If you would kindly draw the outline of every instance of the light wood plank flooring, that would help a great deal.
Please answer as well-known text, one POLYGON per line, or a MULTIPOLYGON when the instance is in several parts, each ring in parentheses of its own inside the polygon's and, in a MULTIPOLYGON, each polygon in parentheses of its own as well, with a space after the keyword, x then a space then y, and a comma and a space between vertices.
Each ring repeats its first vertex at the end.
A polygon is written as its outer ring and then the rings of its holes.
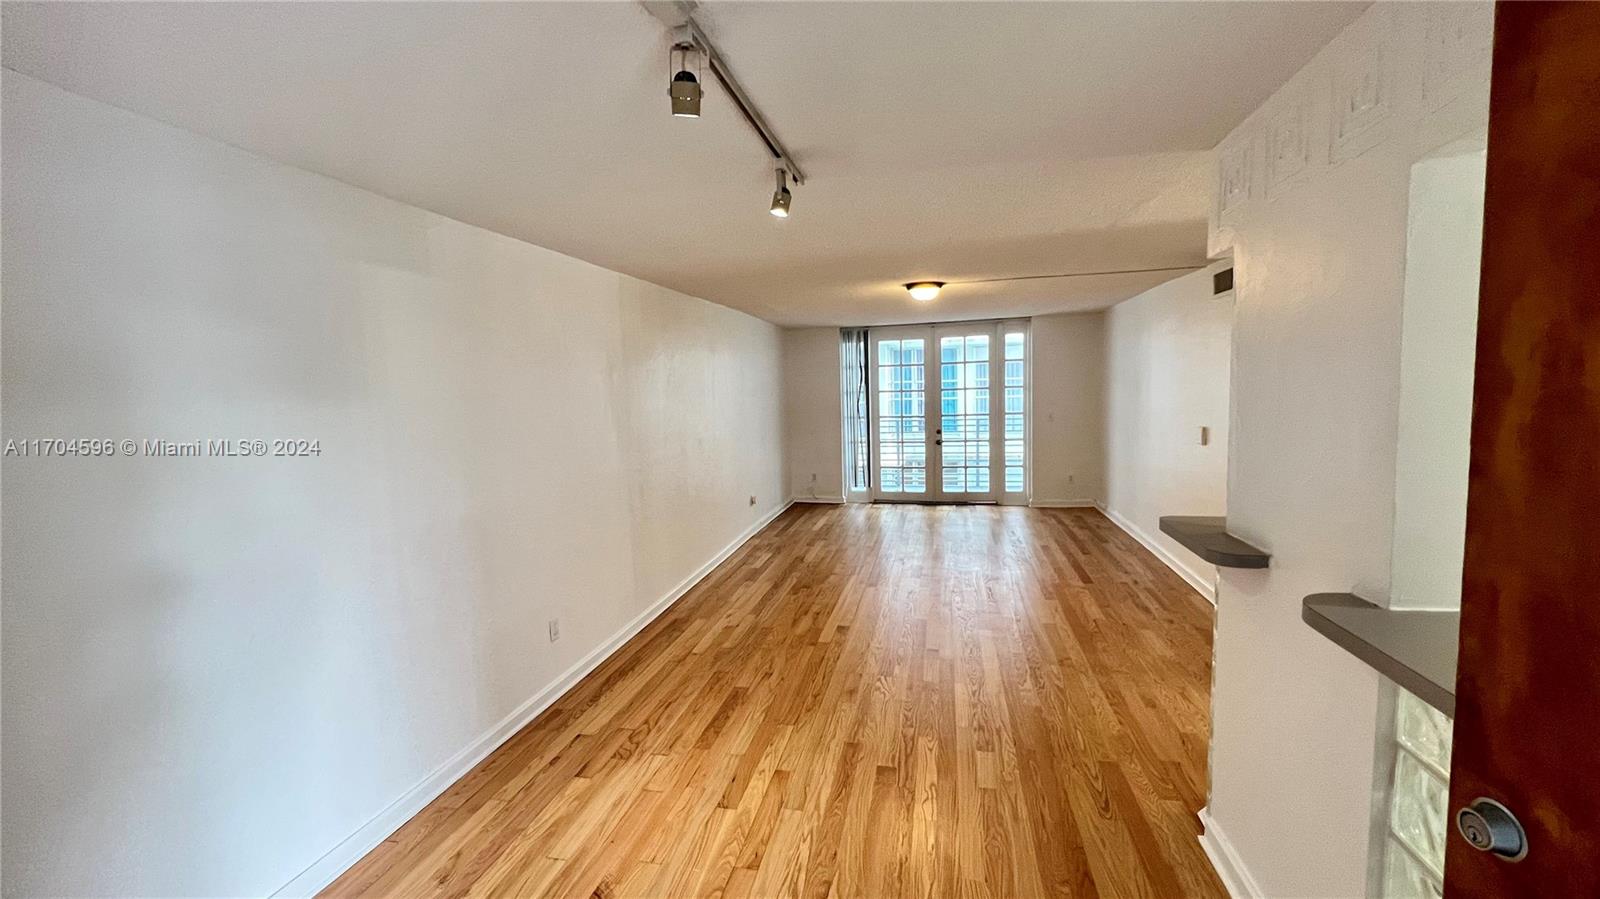
POLYGON ((1223 896, 1195 838, 1204 797, 1212 607, 1096 510, 905 506, 795 506, 764 530, 629 644, 333 884, 327 896, 866 897, 1223 896))

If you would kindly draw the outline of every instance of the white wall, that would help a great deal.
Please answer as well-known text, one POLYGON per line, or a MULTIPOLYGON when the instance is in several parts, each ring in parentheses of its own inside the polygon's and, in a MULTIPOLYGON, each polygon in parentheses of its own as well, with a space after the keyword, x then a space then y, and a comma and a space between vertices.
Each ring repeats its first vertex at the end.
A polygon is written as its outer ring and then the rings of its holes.
POLYGON ((1036 505, 1091 504, 1104 499, 1105 317, 1101 312, 1038 316, 1032 319, 1030 330, 1033 358, 1029 371, 1032 378, 1032 503, 1036 505))
POLYGON ((1214 257, 1231 248, 1236 266, 1232 430, 1227 508, 1231 529, 1273 554, 1270 570, 1220 572, 1215 673, 1209 839, 1237 853, 1247 876, 1268 896, 1359 897, 1367 885, 1379 675, 1302 623, 1301 598, 1320 591, 1351 591, 1380 598, 1387 594, 1390 568, 1408 181, 1412 162, 1484 124, 1491 10, 1482 4, 1375 4, 1231 134, 1217 149, 1217 204, 1209 242, 1214 257))
POLYGON ((1460 609, 1464 555, 1479 279, 1486 157, 1480 141, 1438 157, 1425 159, 1413 166, 1410 187, 1402 329, 1400 413, 1398 417, 1394 542, 1390 607, 1460 609))
POLYGON ((480 740, 776 508, 783 497, 779 329, 747 316, 307 174, 7 72, 4 77, 4 438, 317 438, 322 455, 310 458, 5 458, 4 572, 4 892, 8 895, 261 895, 279 889, 450 760, 480 740), (546 621, 561 618, 561 641, 547 643, 546 621))
POLYGON ((1224 515, 1226 510, 1229 380, 1233 306, 1231 293, 1213 296, 1210 269, 1182 276, 1117 305, 1106 312, 1106 512, 1163 556, 1205 595, 1213 596, 1217 569, 1159 531, 1159 518, 1164 515, 1224 515), (1200 445, 1201 427, 1210 429, 1208 445, 1200 445))
POLYGON ((783 376, 784 416, 790 497, 802 501, 843 501, 845 492, 843 485, 841 389, 841 338, 839 329, 820 327, 783 330, 783 376))
MULTIPOLYGON (((1102 499, 1104 437, 1104 315, 1099 312, 1041 316, 1031 320, 1033 392, 1033 503, 1042 505, 1091 504, 1102 499)), ((785 432, 791 497, 797 500, 839 501, 844 497, 840 397, 840 335, 837 328, 786 329, 783 333, 785 432)))

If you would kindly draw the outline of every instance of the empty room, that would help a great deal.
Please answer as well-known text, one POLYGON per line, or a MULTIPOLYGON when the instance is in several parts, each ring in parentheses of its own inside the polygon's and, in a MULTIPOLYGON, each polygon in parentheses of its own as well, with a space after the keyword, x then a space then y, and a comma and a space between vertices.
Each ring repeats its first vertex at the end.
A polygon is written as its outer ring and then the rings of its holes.
POLYGON ((0 0, 0 893, 8 897, 322 897, 1407 899, 1600 896, 1600 519, 1600 2, 27 2, 0 0))

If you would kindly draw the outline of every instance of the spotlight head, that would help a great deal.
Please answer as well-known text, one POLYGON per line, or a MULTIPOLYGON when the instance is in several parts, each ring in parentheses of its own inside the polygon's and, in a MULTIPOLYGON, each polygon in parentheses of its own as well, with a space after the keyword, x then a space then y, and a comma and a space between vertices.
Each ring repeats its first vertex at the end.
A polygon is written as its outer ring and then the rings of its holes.
POLYGON ((935 299, 944 285, 944 282, 931 281, 910 282, 904 285, 913 299, 925 302, 935 299))
POLYGON ((699 117, 702 93, 702 87, 693 73, 685 69, 679 71, 672 79, 669 90, 671 101, 672 115, 676 117, 699 117))
POLYGON ((792 199, 792 195, 786 185, 786 170, 780 167, 777 171, 777 186, 771 202, 770 213, 774 216, 782 218, 788 218, 792 199))
POLYGON ((771 214, 777 217, 784 218, 789 217, 789 209, 792 199, 792 193, 786 188, 780 188, 773 197, 770 209, 771 214))

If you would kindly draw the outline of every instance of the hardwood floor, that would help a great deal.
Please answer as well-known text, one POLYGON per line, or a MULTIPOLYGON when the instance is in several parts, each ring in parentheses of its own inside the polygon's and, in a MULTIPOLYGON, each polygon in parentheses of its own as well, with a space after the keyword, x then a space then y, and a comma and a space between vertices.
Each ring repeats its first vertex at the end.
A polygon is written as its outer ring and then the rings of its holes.
POLYGON ((1196 840, 1205 784, 1212 607, 1165 566, 1095 510, 992 507, 795 506, 765 529, 617 654, 329 887, 324 896, 870 897, 1225 896, 1196 840))

